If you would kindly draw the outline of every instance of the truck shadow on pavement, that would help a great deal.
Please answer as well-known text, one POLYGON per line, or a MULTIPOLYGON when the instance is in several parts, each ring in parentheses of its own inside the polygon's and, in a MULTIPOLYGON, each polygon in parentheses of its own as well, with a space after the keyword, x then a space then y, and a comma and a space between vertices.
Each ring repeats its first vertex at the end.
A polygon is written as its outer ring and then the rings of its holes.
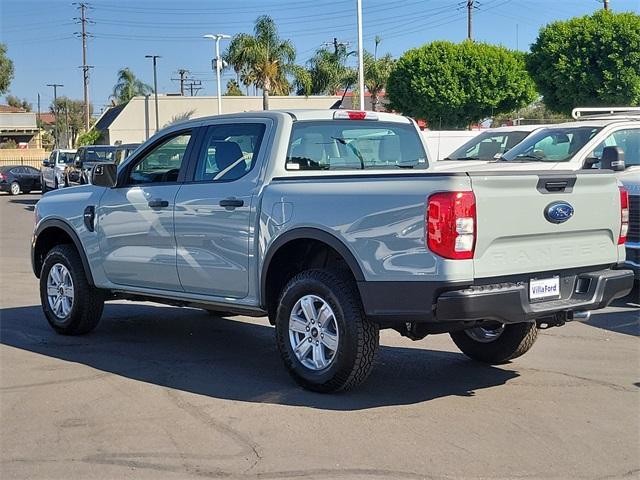
POLYGON ((40 198, 28 199, 22 199, 18 198, 16 199, 12 199, 8 201, 11 203, 22 205, 24 205, 25 210, 33 212, 35 208, 35 204, 39 201, 40 198))
POLYGON ((412 404, 449 396, 473 396, 475 391, 502 385, 520 375, 512 370, 483 365, 469 360, 460 353, 425 350, 425 342, 416 343, 416 348, 380 347, 374 371, 364 385, 350 392, 332 395, 324 395, 308 392, 296 386, 285 371, 275 345, 273 328, 266 325, 212 317, 203 311, 147 305, 107 304, 102 321, 94 333, 79 337, 66 337, 55 334, 48 325, 39 306, 0 309, 0 343, 13 347, 66 361, 79 363, 101 371, 165 387, 217 398, 250 402, 312 407, 320 409, 350 411, 384 406, 412 404))

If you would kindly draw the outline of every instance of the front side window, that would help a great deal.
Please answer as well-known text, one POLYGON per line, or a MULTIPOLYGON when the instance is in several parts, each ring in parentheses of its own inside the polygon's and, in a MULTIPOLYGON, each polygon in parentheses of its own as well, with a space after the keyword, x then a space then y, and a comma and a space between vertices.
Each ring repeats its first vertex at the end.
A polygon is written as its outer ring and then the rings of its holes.
POLYGON ((354 170, 377 169, 426 169, 428 165, 425 151, 419 134, 412 125, 389 122, 341 120, 331 121, 302 121, 294 123, 291 136, 286 165, 286 170, 354 170))
POLYGON ((115 150, 115 148, 111 149, 105 148, 87 148, 84 153, 84 157, 83 161, 92 162, 109 162, 113 161, 115 150))
POLYGON ((484 132, 473 138, 457 149, 444 160, 492 160, 503 153, 512 148, 529 135, 529 132, 523 131, 514 131, 512 132, 484 132))
POLYGON ((615 146, 619 147, 624 151, 625 157, 625 166, 640 166, 640 129, 635 129, 624 129, 614 132, 596 147, 591 157, 598 160, 594 164, 599 166, 599 162, 602 157, 602 154, 605 147, 610 146, 615 146))
POLYGON ((528 162, 533 161, 556 162, 561 162, 568 161, 598 133, 602 129, 599 127, 595 127, 583 126, 585 127, 549 128, 543 129, 533 134, 516 146, 502 155, 501 160, 508 161, 516 161, 528 162))
POLYGON ((265 131, 265 125, 261 123, 247 123, 245 124, 227 124, 212 126, 208 129, 203 148, 196 169, 195 181, 232 181, 241 178, 253 168, 265 131))
POLYGON ((128 176, 128 184, 140 184, 174 182, 177 181, 178 177, 191 136, 191 132, 185 132, 172 137, 161 143, 144 156, 136 163, 132 166, 128 176))

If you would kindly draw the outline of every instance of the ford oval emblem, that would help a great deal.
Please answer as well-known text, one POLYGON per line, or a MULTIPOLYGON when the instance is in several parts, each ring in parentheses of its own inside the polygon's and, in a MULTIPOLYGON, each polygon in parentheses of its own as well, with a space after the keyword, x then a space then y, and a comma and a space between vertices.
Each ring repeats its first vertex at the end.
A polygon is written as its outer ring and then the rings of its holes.
POLYGON ((545 208, 544 215, 547 220, 552 223, 559 224, 565 222, 571 218, 574 214, 574 210, 572 206, 566 202, 561 201, 557 202, 554 202, 550 204, 545 208))

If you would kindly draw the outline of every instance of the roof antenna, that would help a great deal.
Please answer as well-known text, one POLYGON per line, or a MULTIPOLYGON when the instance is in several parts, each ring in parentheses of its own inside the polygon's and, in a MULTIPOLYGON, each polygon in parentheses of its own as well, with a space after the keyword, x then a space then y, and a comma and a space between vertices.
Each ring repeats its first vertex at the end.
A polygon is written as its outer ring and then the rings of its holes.
POLYGON ((346 95, 346 94, 351 86, 350 82, 349 84, 347 84, 342 96, 342 98, 334 103, 330 108, 332 110, 336 109, 336 110, 341 108, 346 95))

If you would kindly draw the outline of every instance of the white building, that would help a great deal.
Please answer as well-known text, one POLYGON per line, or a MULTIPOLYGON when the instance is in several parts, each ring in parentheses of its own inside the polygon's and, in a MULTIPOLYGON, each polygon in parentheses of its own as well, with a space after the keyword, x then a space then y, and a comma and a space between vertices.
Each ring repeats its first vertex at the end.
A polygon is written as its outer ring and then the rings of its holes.
MULTIPOLYGON (((100 117, 95 124, 94 128, 102 132, 101 144, 131 143, 141 143, 151 136, 156 132, 156 121, 154 95, 135 97, 126 104, 108 108, 100 117)), ((160 129, 182 120, 217 115, 217 96, 184 96, 158 95, 158 116, 160 129)), ((269 96, 270 109, 298 109, 313 108, 324 109, 329 108, 341 97, 337 96, 269 96)), ((222 101, 223 113, 233 113, 262 110, 262 96, 223 96, 222 101)), ((350 108, 350 99, 345 99, 345 107, 350 108)))

